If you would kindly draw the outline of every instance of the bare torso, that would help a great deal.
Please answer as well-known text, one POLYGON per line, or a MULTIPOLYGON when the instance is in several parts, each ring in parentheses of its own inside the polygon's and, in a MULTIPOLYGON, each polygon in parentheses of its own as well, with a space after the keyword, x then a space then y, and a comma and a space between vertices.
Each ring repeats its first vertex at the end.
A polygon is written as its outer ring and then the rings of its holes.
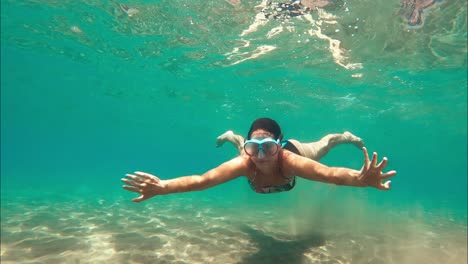
POLYGON ((245 164, 247 172, 245 176, 256 186, 262 187, 267 186, 279 186, 283 185, 287 183, 295 176, 291 167, 288 161, 290 155, 294 155, 293 153, 287 150, 282 149, 278 156, 278 160, 273 161, 268 164, 255 164, 250 158, 250 157, 244 154, 241 154, 244 159, 245 164))

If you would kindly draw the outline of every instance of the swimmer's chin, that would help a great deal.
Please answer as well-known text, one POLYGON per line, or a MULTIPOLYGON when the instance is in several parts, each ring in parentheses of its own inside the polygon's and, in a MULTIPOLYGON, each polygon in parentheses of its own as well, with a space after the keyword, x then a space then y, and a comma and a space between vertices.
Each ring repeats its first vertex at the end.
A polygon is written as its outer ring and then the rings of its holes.
POLYGON ((254 162, 258 164, 265 164, 270 162, 273 160, 265 159, 253 159, 254 162))

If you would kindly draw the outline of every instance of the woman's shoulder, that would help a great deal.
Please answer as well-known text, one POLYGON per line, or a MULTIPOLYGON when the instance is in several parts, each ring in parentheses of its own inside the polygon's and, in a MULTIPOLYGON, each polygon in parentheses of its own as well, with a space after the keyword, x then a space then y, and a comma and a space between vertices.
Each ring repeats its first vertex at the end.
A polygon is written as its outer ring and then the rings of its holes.
POLYGON ((285 149, 281 149, 280 156, 281 154, 281 160, 287 162, 288 162, 295 159, 300 156, 293 152, 289 150, 285 149))
POLYGON ((289 174, 294 174, 296 170, 295 169, 295 165, 297 162, 297 160, 302 158, 302 156, 298 155, 291 151, 284 149, 282 149, 281 152, 281 164, 285 171, 286 172, 289 174))
POLYGON ((248 175, 252 174, 255 170, 255 165, 247 155, 239 155, 225 163, 229 163, 231 169, 235 170, 242 175, 248 176, 248 175))
POLYGON ((228 161, 225 162, 228 163, 240 169, 247 170, 245 171, 251 170, 255 166, 248 156, 244 155, 239 155, 228 161))

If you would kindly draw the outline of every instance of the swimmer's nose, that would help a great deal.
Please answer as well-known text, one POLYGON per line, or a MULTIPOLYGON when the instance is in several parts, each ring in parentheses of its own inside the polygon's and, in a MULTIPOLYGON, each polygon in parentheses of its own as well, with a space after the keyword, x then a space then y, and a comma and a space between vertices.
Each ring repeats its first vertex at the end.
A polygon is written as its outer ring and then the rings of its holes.
POLYGON ((259 159, 261 159, 265 158, 265 154, 263 149, 260 149, 257 155, 258 160, 259 159))

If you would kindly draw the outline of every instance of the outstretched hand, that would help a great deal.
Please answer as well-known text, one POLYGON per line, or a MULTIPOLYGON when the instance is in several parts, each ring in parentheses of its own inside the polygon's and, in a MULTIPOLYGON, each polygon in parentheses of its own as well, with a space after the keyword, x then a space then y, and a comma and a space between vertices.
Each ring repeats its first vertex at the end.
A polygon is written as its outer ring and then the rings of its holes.
POLYGON ((373 154, 372 159, 373 160, 369 161, 369 157, 367 149, 363 147, 364 156, 365 156, 363 167, 361 168, 359 178, 360 183, 364 186, 374 187, 381 190, 389 190, 390 188, 391 181, 386 181, 384 184, 383 181, 396 175, 396 171, 393 170, 385 173, 382 172, 388 163, 388 160, 385 156, 379 164, 377 164, 377 160, 378 160, 376 151, 373 154))
POLYGON ((120 179, 128 185, 123 185, 123 188, 129 191, 135 192, 141 195, 131 201, 135 202, 141 202, 161 193, 164 187, 163 182, 157 177, 148 173, 140 172, 136 171, 133 176, 133 174, 126 174, 126 178, 120 179))

